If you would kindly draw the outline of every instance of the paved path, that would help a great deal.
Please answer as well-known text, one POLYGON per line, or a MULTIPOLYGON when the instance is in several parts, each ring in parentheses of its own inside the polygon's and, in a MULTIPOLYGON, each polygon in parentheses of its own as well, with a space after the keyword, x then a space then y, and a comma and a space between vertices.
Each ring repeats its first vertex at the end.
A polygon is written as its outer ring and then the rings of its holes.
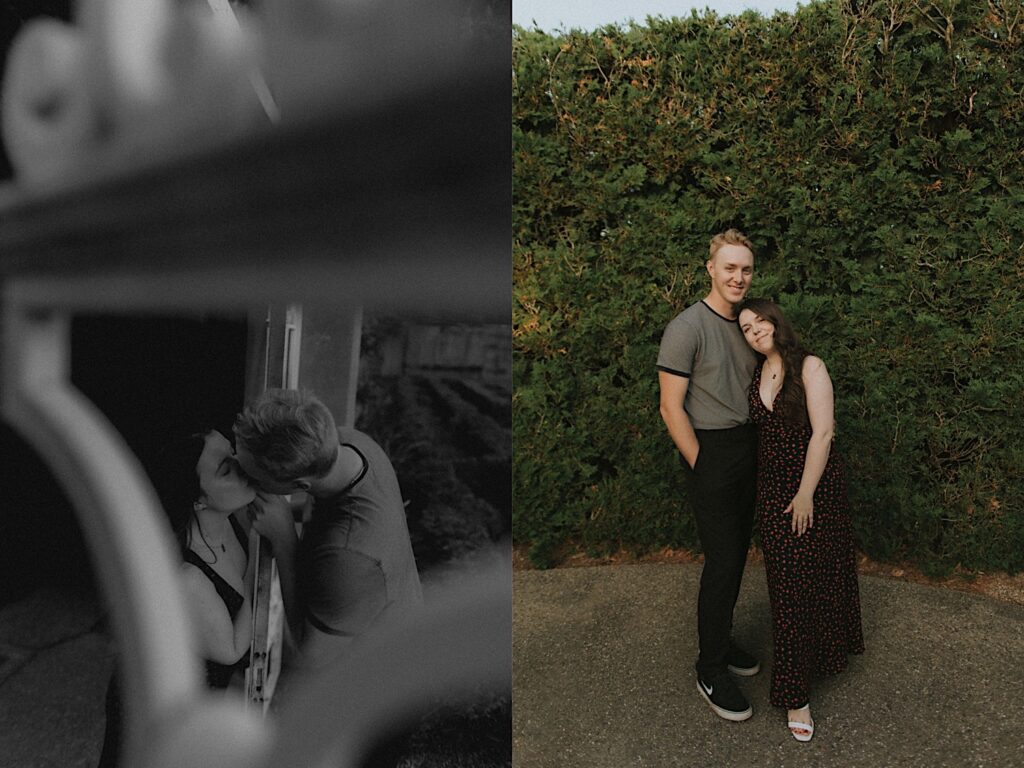
POLYGON ((114 659, 111 644, 99 628, 100 609, 94 600, 71 595, 61 590, 42 588, 19 600, 0 606, 0 768, 92 768, 96 763, 103 738, 105 690, 114 659))
POLYGON ((516 572, 513 578, 513 765, 517 768, 745 767, 946 768, 1024 766, 1024 607, 962 592, 867 576, 860 579, 866 654, 853 657, 844 674, 816 683, 811 698, 817 729, 812 743, 798 744, 785 728, 785 712, 768 705, 771 652, 770 616, 762 566, 748 566, 734 621, 736 641, 762 658, 761 674, 739 682, 755 708, 751 720, 734 724, 715 717, 696 691, 692 665, 696 655, 695 603, 700 565, 667 564, 588 567, 516 572))

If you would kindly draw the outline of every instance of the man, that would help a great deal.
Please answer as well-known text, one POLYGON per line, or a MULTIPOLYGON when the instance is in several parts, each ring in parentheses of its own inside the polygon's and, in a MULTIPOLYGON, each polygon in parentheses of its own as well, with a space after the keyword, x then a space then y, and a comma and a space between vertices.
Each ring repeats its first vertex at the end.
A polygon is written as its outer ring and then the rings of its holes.
POLYGON ((252 519, 257 530, 271 541, 278 566, 286 615, 293 637, 301 648, 302 665, 320 667, 342 656, 352 641, 371 629, 404 616, 422 604, 422 594, 396 474, 384 451, 368 436, 352 428, 337 428, 330 412, 322 402, 308 392, 276 389, 267 391, 241 413, 235 423, 236 457, 241 468, 260 489, 252 519), (314 498, 314 510, 299 543, 288 505, 277 495, 306 492, 314 498))
POLYGON ((754 256, 750 240, 738 230, 730 229, 713 237, 706 266, 712 285, 707 296, 675 317, 663 333, 658 358, 661 414, 680 455, 696 517, 698 535, 705 554, 698 599, 699 656, 696 665, 699 691, 717 715, 736 722, 749 718, 753 710, 728 673, 751 677, 761 669, 757 660, 731 642, 732 619, 751 537, 756 481, 756 432, 749 420, 747 393, 756 361, 738 326, 733 307, 745 297, 752 277, 754 256))

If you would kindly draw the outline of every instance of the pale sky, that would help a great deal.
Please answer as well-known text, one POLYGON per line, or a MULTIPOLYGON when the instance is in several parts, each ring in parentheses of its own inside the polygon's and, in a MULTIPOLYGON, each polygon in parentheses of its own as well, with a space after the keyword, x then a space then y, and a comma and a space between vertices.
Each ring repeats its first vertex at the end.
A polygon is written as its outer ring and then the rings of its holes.
MULTIPOLYGON (((567 31, 574 28, 589 31, 610 23, 626 24, 631 18, 642 25, 647 16, 678 17, 688 17, 693 7, 701 11, 706 7, 721 15, 737 15, 748 9, 755 10, 766 16, 770 16, 777 10, 793 12, 799 3, 795 0, 692 0, 512 0, 512 22, 529 30, 535 27, 549 33, 561 29, 567 31)), ((814 0, 802 0, 805 6, 814 0)))

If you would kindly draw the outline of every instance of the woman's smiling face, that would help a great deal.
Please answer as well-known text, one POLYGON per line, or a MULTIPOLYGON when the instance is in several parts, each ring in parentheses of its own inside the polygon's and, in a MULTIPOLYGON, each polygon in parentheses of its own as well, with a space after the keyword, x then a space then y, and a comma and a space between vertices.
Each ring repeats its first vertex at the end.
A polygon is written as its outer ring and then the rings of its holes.
POLYGON ((741 329, 748 344, 756 351, 762 354, 766 354, 774 348, 774 339, 775 327, 773 323, 748 309, 744 309, 740 314, 738 320, 741 329))

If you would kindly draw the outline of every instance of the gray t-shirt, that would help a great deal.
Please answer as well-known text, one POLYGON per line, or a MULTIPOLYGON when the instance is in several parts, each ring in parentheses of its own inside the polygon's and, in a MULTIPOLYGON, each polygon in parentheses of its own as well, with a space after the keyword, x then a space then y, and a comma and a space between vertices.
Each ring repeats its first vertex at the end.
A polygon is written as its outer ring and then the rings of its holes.
POLYGON ((749 422, 748 390, 756 363, 756 356, 745 340, 737 322, 719 315, 703 300, 685 309, 669 323, 662 336, 657 363, 659 370, 690 379, 683 405, 695 429, 726 429, 749 422))
POLYGON ((299 559, 300 588, 305 599, 306 618, 323 633, 344 636, 360 636, 371 628, 402 617, 421 606, 422 594, 398 481, 390 461, 380 446, 367 435, 355 429, 338 427, 339 442, 357 451, 363 462, 363 470, 346 490, 334 497, 316 500, 311 520, 305 526, 299 559))

